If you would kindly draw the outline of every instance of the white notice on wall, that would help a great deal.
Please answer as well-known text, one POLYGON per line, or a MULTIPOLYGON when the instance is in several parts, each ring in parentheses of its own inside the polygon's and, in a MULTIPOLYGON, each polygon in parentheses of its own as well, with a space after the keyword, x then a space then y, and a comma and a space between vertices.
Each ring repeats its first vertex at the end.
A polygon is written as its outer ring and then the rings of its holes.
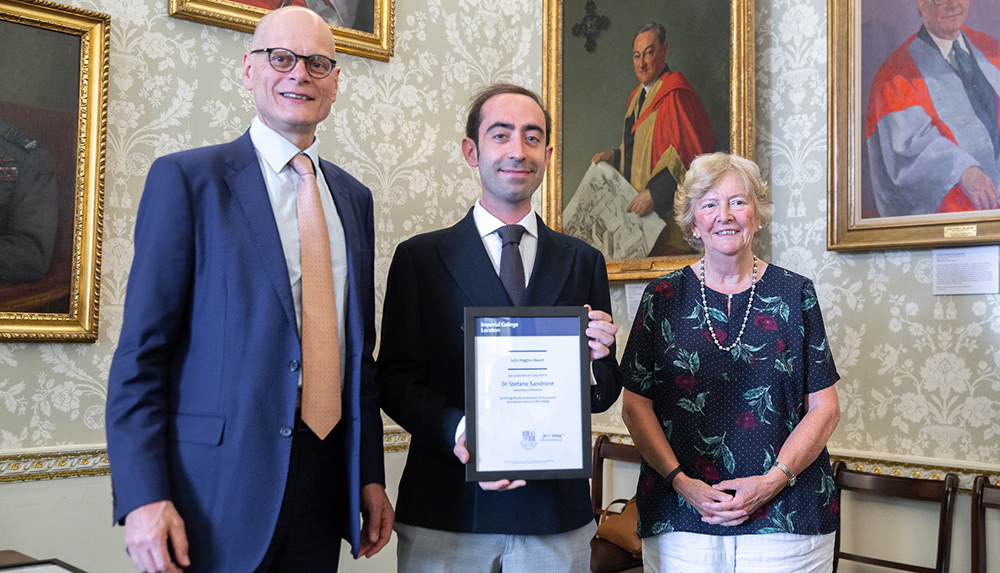
POLYGON ((630 322, 634 321, 644 291, 647 285, 646 283, 631 283, 625 285, 627 310, 630 322))
POLYGON ((933 249, 933 295, 978 294, 1000 294, 1000 246, 984 246, 952 249, 933 249))

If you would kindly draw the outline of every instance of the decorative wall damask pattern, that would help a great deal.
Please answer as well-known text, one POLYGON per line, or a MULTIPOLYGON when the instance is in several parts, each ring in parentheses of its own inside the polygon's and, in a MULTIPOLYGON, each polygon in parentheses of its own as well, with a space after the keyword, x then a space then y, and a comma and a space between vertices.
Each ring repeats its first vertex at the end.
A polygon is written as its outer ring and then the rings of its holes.
MULTIPOLYGON (((815 280, 839 372, 843 419, 830 444, 835 453, 871 460, 896 459, 924 467, 957 465, 1000 474, 1000 296, 931 296, 930 251, 842 254, 826 252, 827 143, 826 0, 759 0, 756 6, 757 158, 774 190, 775 217, 764 239, 763 257, 815 280)), ((74 5, 110 13, 113 18, 104 268, 100 338, 96 344, 0 344, 0 454, 44 447, 80 450, 104 442, 103 415, 108 368, 118 337, 131 258, 135 215, 147 169, 154 158, 176 150, 230 140, 244 131, 253 115, 252 99, 243 89, 238 67, 250 36, 169 18, 163 0, 77 0, 74 5)), ((321 152, 370 185, 376 202, 376 288, 379 313, 391 254, 401 239, 457 222, 479 194, 478 181, 460 156, 458 144, 468 97, 479 85, 504 79, 539 89, 541 81, 541 3, 536 0, 418 0, 397 3, 396 55, 388 64, 341 55, 342 89, 332 117, 320 128, 321 152)), ((623 287, 616 284, 611 291, 623 350, 628 330, 623 287)), ((595 418, 595 428, 625 433, 618 406, 595 418)), ((392 433, 388 445, 405 448, 405 437, 392 433)))
MULTIPOLYGON (((251 94, 243 89, 240 68, 250 35, 169 18, 164 0, 77 0, 74 5, 111 14, 111 75, 107 167, 105 248, 100 337, 96 344, 0 344, 0 454, 42 448, 71 449, 104 443, 104 408, 108 370, 121 328, 123 304, 132 257, 135 216, 148 168, 156 157, 183 149, 231 140, 244 132, 254 114, 251 94)), ((531 0, 428 0, 397 3, 396 55, 388 64, 341 54, 341 90, 332 116, 320 127, 321 153, 359 178, 373 190, 377 221, 377 303, 379 314, 389 262, 397 243, 416 233, 443 227, 460 219, 479 194, 474 172, 461 158, 459 145, 468 101, 476 88, 495 81, 510 81, 541 89, 541 6, 531 0)))

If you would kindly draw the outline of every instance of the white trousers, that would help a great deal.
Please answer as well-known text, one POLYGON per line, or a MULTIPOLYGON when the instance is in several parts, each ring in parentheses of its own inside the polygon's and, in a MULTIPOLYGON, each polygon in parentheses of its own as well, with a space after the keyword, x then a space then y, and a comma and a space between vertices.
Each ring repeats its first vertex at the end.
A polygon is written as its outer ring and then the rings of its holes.
POLYGON ((399 573, 497 573, 502 569, 503 573, 588 573, 590 562, 590 542, 596 532, 596 524, 592 521, 577 530, 551 535, 518 535, 457 533, 430 529, 404 524, 397 521, 394 526, 397 536, 397 565, 399 573))
POLYGON ((671 532, 643 539, 643 553, 644 573, 831 573, 835 538, 835 533, 820 535, 800 535, 781 533, 752 535, 718 536, 680 532, 671 532))

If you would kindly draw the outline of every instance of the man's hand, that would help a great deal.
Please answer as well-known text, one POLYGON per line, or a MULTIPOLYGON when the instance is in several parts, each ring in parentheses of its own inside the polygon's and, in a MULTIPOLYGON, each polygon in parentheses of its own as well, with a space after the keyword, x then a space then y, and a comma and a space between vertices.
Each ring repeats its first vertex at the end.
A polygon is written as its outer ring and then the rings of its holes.
POLYGON ((180 566, 186 567, 190 566, 187 540, 183 521, 171 500, 162 500, 141 506, 131 511, 125 518, 127 551, 136 567, 146 573, 164 572, 169 573, 182 573, 181 568, 171 560, 168 548, 168 542, 172 545, 174 553, 180 566))
POLYGON ((361 509, 363 518, 362 533, 359 550, 359 558, 363 556, 369 558, 377 553, 386 545, 390 538, 395 515, 394 511, 382 485, 377 483, 370 483, 361 488, 361 509))
POLYGON ((596 164, 602 162, 611 164, 614 160, 614 151, 601 151, 594 155, 592 159, 592 163, 596 164))
POLYGON ((627 205, 626 210, 628 212, 632 212, 640 216, 642 216, 654 210, 654 205, 650 191, 647 189, 640 193, 627 205))
POLYGON ((972 166, 967 169, 961 176, 962 189, 976 210, 987 210, 1000 208, 1000 204, 998 204, 998 190, 994 182, 978 167, 972 166))
MULTIPOLYGON (((522 480, 516 480, 512 482, 506 479, 490 482, 484 481, 478 482, 480 488, 486 491, 504 491, 514 489, 526 485, 526 481, 522 480)), ((460 436, 453 450, 457 458, 465 465, 469 459, 469 453, 466 447, 466 436, 464 431, 460 436)))
POLYGON ((589 339, 588 344, 590 347, 591 360, 597 360, 605 357, 609 355, 610 351, 609 347, 614 343, 617 331, 617 327, 612 323, 612 317, 603 311, 596 311, 591 309, 590 305, 585 305, 588 310, 588 317, 590 321, 585 332, 589 339))

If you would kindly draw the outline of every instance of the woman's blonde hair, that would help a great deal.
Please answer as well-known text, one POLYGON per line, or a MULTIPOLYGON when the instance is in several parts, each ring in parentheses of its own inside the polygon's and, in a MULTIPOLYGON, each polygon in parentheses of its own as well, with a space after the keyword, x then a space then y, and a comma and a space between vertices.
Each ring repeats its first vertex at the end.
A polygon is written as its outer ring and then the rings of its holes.
MULTIPOLYGON (((759 168, 754 162, 738 155, 717 152, 698 156, 692 162, 683 181, 678 187, 674 197, 674 206, 675 220, 687 242, 699 250, 703 248, 702 240, 693 236, 692 231, 695 220, 695 204, 707 192, 718 185, 726 175, 731 175, 741 184, 756 212, 762 226, 769 224, 772 213, 772 204, 769 187, 761 177, 759 168)), ((755 234, 754 243, 757 239, 755 234)))

